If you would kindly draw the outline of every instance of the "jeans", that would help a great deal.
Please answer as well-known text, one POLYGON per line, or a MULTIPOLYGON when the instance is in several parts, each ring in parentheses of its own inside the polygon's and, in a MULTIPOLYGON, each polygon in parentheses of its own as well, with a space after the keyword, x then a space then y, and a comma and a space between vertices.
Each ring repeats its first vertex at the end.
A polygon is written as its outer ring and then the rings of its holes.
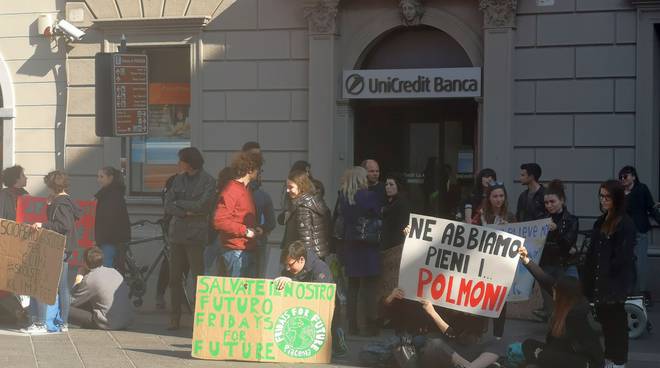
MULTIPOLYGON (((68 320, 70 305, 70 292, 68 282, 68 261, 63 261, 63 265, 61 273, 60 280, 58 287, 58 296, 56 301, 59 305, 59 319, 55 324, 66 324, 68 320)), ((33 317, 33 323, 37 325, 46 325, 48 312, 48 305, 39 301, 35 298, 31 298, 30 307, 31 313, 33 317)), ((64 256, 68 259, 68 254, 64 256)))
POLYGON ((377 297, 379 276, 370 276, 368 277, 350 277, 349 282, 347 300, 347 313, 349 333, 353 333, 361 331, 368 332, 375 327, 375 321, 378 315, 378 304, 377 297))
POLYGON ((648 233, 637 233, 636 238, 636 244, 634 251, 636 258, 636 281, 634 290, 638 292, 648 291, 647 284, 647 280, 646 276, 648 271, 648 246, 649 244, 648 233))
POLYGON ((225 271, 224 276, 231 277, 249 277, 253 278, 256 277, 256 259, 254 252, 248 251, 231 249, 224 247, 222 250, 222 258, 225 271))
POLYGON ((204 259, 204 275, 209 276, 219 276, 219 271, 217 266, 217 262, 220 255, 221 251, 219 243, 216 241, 205 247, 203 255, 204 259))
POLYGON ((109 244, 101 244, 100 247, 103 252, 103 266, 110 268, 114 267, 114 261, 117 251, 117 249, 115 245, 109 244))

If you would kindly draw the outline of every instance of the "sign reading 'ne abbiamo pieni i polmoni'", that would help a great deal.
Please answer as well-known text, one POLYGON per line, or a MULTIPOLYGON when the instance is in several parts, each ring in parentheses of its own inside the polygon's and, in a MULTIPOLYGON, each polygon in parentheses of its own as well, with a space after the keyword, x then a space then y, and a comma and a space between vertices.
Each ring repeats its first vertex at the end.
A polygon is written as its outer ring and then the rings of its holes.
POLYGON ((475 67, 463 68, 417 69, 399 69, 347 70, 343 71, 343 97, 347 99, 394 99, 417 98, 450 98, 481 97, 481 68, 475 67))
POLYGON ((407 299, 427 299, 436 305, 472 314, 495 318, 499 316, 513 282, 519 259, 518 250, 524 243, 524 238, 494 229, 426 216, 410 214, 410 232, 404 244, 399 275, 399 287, 404 290, 407 299))
POLYGON ((198 278, 193 333, 192 356, 201 359, 273 362, 313 363, 330 363, 332 347, 331 328, 334 308, 336 284, 288 282, 282 290, 278 290, 273 280, 238 278, 210 277, 204 276, 198 278))

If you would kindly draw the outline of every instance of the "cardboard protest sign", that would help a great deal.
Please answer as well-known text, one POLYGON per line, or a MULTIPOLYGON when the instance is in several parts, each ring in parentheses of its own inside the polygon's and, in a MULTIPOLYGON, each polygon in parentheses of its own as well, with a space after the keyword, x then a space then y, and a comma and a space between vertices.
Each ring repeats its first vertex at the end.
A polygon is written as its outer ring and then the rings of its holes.
POLYGON ((386 296, 390 294, 392 290, 398 287, 399 273, 399 269, 403 249, 403 245, 400 245, 381 252, 381 266, 382 272, 380 276, 380 296, 386 296))
MULTIPOLYGON (((549 230, 550 218, 540 220, 502 225, 485 225, 489 227, 522 237, 526 240, 524 244, 528 251, 530 259, 539 264, 549 230)), ((525 267, 521 266, 516 270, 516 275, 507 300, 512 302, 525 301, 531 297, 534 283, 534 278, 525 267)))
POLYGON ((410 215, 410 232, 404 244, 399 275, 399 287, 403 289, 407 298, 415 300, 419 298, 427 299, 436 305, 468 313, 490 317, 498 317, 511 286, 519 260, 518 250, 525 240, 517 236, 489 228, 415 214, 410 215))
POLYGON ((329 363, 331 359, 332 344, 331 327, 334 309, 336 284, 290 282, 280 292, 272 280, 241 278, 231 278, 200 276, 197 283, 196 304, 193 327, 192 356, 201 359, 273 362, 306 363, 329 363))
POLYGON ((10 220, 0 219, 0 290, 8 290, 20 295, 27 295, 32 296, 47 304, 55 303, 62 266, 62 261, 65 245, 65 237, 57 233, 43 229, 37 230, 26 224, 21 224, 10 220))
MULTIPOLYGON (((85 249, 91 247, 94 243, 94 233, 95 219, 96 201, 81 201, 79 200, 75 202, 80 206, 83 211, 83 215, 76 223, 76 227, 78 242, 78 247, 69 259, 70 266, 77 266, 83 263, 82 258, 85 249)), ((47 222, 47 198, 43 197, 21 196, 17 202, 17 222, 32 224, 36 222, 47 222)))

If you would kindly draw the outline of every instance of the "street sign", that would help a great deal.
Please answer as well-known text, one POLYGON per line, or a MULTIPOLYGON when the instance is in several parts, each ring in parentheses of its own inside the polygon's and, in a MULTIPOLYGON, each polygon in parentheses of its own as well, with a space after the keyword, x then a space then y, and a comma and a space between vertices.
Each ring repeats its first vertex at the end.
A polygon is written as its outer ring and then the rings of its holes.
POLYGON ((111 70, 112 82, 112 98, 114 129, 114 136, 146 135, 148 131, 148 60, 146 55, 138 54, 130 54, 114 53, 112 59, 112 66, 111 70))

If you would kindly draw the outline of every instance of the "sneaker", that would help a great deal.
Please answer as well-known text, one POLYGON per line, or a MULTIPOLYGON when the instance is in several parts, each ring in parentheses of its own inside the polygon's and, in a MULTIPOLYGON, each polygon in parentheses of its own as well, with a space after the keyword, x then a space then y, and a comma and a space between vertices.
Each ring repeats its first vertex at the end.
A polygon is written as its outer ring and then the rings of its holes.
POLYGON ((69 331, 68 326, 68 324, 61 324, 63 325, 59 325, 60 331, 61 332, 67 332, 69 331))
POLYGON ((41 325, 33 324, 21 330, 19 330, 23 333, 31 335, 39 335, 45 334, 49 333, 45 325, 41 325))

